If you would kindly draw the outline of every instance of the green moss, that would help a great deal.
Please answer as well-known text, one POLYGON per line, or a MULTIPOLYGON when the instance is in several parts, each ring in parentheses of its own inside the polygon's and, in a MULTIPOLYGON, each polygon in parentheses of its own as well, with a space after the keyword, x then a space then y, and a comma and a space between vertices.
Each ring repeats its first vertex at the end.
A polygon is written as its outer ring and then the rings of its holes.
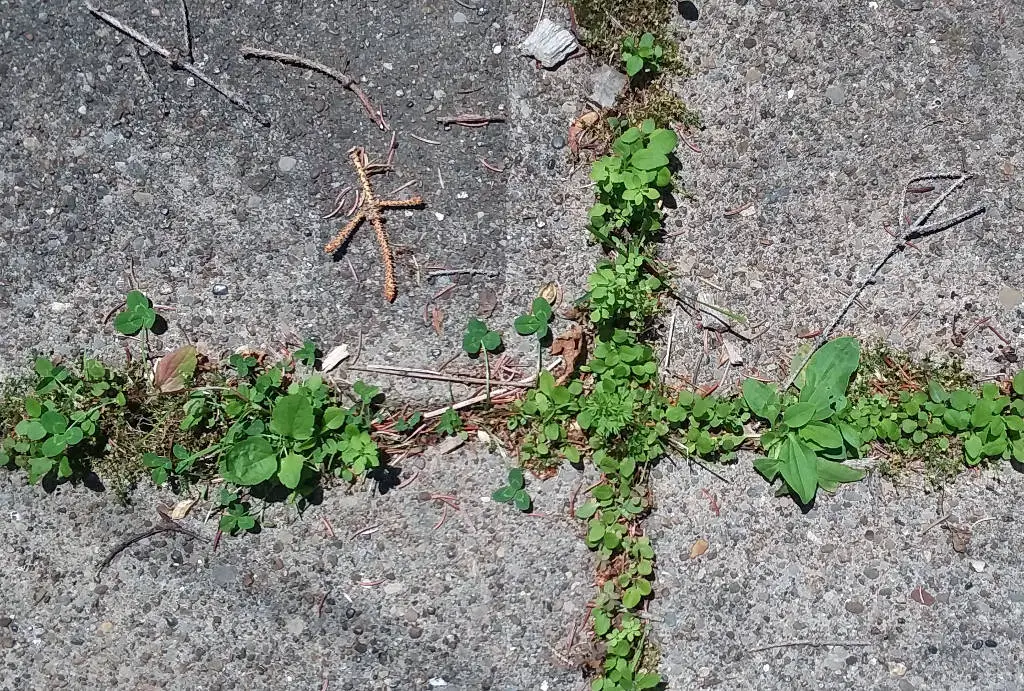
POLYGON ((646 32, 653 34, 657 43, 663 46, 666 52, 662 62, 666 70, 679 69, 677 42, 668 32, 673 4, 664 0, 570 0, 569 4, 573 10, 582 43, 604 61, 613 62, 618 59, 623 39, 629 36, 639 36, 646 32))
POLYGON ((619 117, 634 125, 648 119, 653 119, 658 126, 665 127, 676 123, 686 128, 695 128, 700 126, 700 117, 686 106, 683 101, 666 86, 665 79, 661 78, 642 89, 632 89, 615 109, 619 117))

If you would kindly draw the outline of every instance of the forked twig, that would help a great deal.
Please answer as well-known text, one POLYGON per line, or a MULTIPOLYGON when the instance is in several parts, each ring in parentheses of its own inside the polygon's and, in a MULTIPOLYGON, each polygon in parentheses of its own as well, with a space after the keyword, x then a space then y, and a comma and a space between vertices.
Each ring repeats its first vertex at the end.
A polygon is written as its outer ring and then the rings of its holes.
POLYGON ((240 97, 228 89, 217 84, 202 71, 189 62, 181 61, 170 51, 138 31, 109 14, 99 9, 86 0, 85 7, 92 14, 117 30, 161 56, 174 68, 183 70, 191 74, 235 105, 248 113, 261 124, 269 127, 271 123, 267 117, 257 111, 240 97))
POLYGON ((861 294, 893 256, 905 249, 911 241, 949 229, 985 212, 985 206, 978 206, 954 216, 945 218, 931 224, 924 225, 932 215, 950 195, 972 176, 966 173, 957 175, 943 174, 930 174, 914 177, 904 185, 901 196, 898 224, 899 228, 903 229, 907 188, 916 182, 924 180, 953 179, 954 181, 896 240, 893 246, 872 268, 849 297, 830 324, 821 333, 810 350, 799 365, 790 374, 782 388, 783 392, 790 388, 813 355, 827 340, 861 294))
POLYGON ((397 295, 397 289, 392 252, 384 222, 382 209, 393 208, 411 208, 424 204, 422 197, 417 196, 404 200, 381 200, 376 197, 369 180, 370 170, 364 159, 363 148, 355 147, 348 151, 350 160, 359 178, 362 195, 358 213, 324 246, 325 253, 332 254, 342 247, 352 233, 364 220, 368 220, 375 230, 384 268, 384 296, 391 303, 397 295))
POLYGON ((369 98, 361 88, 355 79, 322 63, 304 58, 300 56, 250 47, 243 47, 240 52, 244 58, 267 59, 312 70, 328 76, 338 82, 345 88, 355 94, 375 125, 382 130, 388 130, 387 125, 379 111, 375 109, 369 98))

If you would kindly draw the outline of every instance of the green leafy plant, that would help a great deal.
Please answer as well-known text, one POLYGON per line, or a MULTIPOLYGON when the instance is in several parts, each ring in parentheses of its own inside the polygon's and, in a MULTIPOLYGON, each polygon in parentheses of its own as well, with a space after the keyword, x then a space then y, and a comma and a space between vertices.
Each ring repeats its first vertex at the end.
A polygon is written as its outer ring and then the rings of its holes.
POLYGON ((47 477, 60 480, 82 477, 89 469, 89 460, 104 443, 105 436, 100 424, 102 412, 109 407, 123 407, 128 402, 122 389, 126 382, 96 360, 84 358, 80 370, 73 370, 46 358, 38 358, 34 365, 36 379, 31 393, 24 397, 22 417, 13 427, 13 434, 0 443, 0 466, 11 463, 27 469, 29 482, 34 484, 47 477))
POLYGON ((157 314, 149 298, 139 291, 133 290, 126 295, 125 308, 114 318, 114 327, 121 334, 130 336, 137 335, 140 331, 152 329, 156 322, 157 314))
POLYGON ((654 241, 661 228, 662 215, 659 205, 662 195, 672 187, 672 180, 668 157, 677 145, 677 136, 671 129, 659 128, 653 120, 646 120, 638 127, 629 127, 613 141, 611 155, 605 156, 595 162, 591 170, 591 179, 596 183, 597 201, 589 210, 590 232, 605 248, 624 252, 628 244, 621 236, 629 234, 641 247, 654 241))
POLYGON ((460 415, 453 408, 449 408, 442 413, 438 419, 437 431, 442 434, 450 436, 455 436, 461 432, 463 425, 460 415))
POLYGON ((238 494, 223 488, 220 493, 218 502, 221 508, 221 515, 218 525, 219 530, 230 535, 234 535, 240 532, 249 532, 254 530, 258 524, 257 518, 252 515, 249 504, 240 499, 238 494))
POLYGON ((531 312, 518 316, 514 323, 515 330, 521 335, 535 335, 540 342, 550 335, 549 324, 553 317, 553 312, 550 304, 544 297, 538 297, 533 300, 531 312))
POLYGON ((501 337, 499 333, 488 329, 486 323, 474 317, 467 324, 462 343, 464 351, 470 355, 475 355, 481 352, 493 352, 501 348, 501 337))
POLYGON ((641 329, 656 312, 659 304, 656 294, 661 285, 660 279, 645 272, 645 257, 637 245, 630 245, 625 252, 618 254, 613 260, 602 262, 588 277, 589 290, 583 298, 588 307, 591 321, 598 324, 619 326, 629 329, 641 329))
POLYGON ((761 436, 761 443, 768 455, 755 461, 755 468, 770 482, 781 476, 782 488, 802 504, 810 505, 819 488, 833 492, 840 483, 854 482, 863 478, 863 472, 845 465, 841 461, 858 455, 861 441, 855 429, 840 419, 850 405, 845 394, 859 362, 859 345, 855 339, 844 337, 830 341, 817 351, 806 366, 798 397, 782 396, 775 388, 753 379, 747 379, 743 385, 743 399, 751 410, 770 425, 770 430, 761 436))
POLYGON ((642 34, 639 38, 632 36, 624 38, 621 45, 621 55, 627 73, 632 80, 640 76, 647 76, 659 73, 662 67, 661 62, 665 52, 663 46, 657 44, 654 35, 648 32, 642 34))
POLYGON ((314 341, 306 339, 303 344, 302 347, 295 351, 294 356, 295 360, 302 363, 306 366, 310 368, 314 367, 317 356, 317 347, 314 341))
POLYGON ((584 390, 580 381, 574 381, 565 386, 557 385, 551 372, 543 371, 540 375, 537 388, 529 391, 526 396, 515 408, 507 423, 510 430, 523 428, 528 429, 519 446, 519 458, 524 465, 538 469, 546 469, 554 466, 563 458, 577 464, 580 459, 579 448, 569 439, 568 432, 571 421, 578 412, 578 400, 584 390))
POLYGON ((492 494, 492 499, 497 502, 514 504, 516 508, 523 512, 528 512, 532 505, 532 500, 525 488, 525 477, 521 468, 513 468, 508 471, 507 480, 507 484, 501 487, 492 494))

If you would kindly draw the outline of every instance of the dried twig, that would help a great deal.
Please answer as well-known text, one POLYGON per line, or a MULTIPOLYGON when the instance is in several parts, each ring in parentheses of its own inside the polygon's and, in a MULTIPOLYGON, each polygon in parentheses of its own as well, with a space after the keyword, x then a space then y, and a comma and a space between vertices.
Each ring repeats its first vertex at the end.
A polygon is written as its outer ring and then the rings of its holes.
POLYGON ((338 82, 356 96, 376 126, 383 130, 388 130, 387 125, 380 111, 374 108, 373 104, 354 78, 318 62, 295 55, 250 47, 242 47, 241 54, 245 58, 267 59, 312 70, 328 76, 338 82))
POLYGON ((499 272, 491 270, 468 268, 464 269, 443 269, 431 271, 427 274, 428 279, 442 276, 457 275, 482 275, 490 277, 497 277, 499 272))
POLYGON ((180 4, 183 23, 183 27, 185 42, 185 49, 187 58, 189 63, 194 63, 193 40, 188 6, 186 0, 181 0, 180 4))
POLYGON ((435 145, 440 145, 441 142, 424 138, 412 133, 406 133, 411 137, 415 139, 424 143, 435 145))
POLYGON ((173 55, 171 51, 165 48, 148 37, 109 14, 98 9, 87 0, 85 4, 87 10, 92 14, 117 30, 161 56, 174 68, 183 70, 191 74, 235 105, 248 113, 261 124, 265 126, 270 126, 271 122, 266 116, 258 112, 240 97, 231 91, 217 84, 202 71, 189 62, 183 62, 173 55))
POLYGON ((172 532, 182 534, 192 539, 203 539, 198 533, 182 527, 165 516, 163 522, 151 529, 132 536, 118 544, 98 566, 95 576, 96 583, 100 581, 101 572, 122 552, 130 546, 144 539, 166 532, 172 532))
MULTIPOLYGON (((458 410, 463 409, 484 401, 488 399, 487 394, 481 394, 465 400, 437 409, 424 413, 422 419, 427 420, 439 417, 445 413, 448 409, 458 410)), ((516 388, 505 388, 490 392, 490 398, 492 401, 501 397, 515 392, 516 388)), ((535 374, 515 383, 515 387, 522 387, 531 385, 539 378, 535 374)), ((556 357, 545 365, 545 370, 551 371, 558 367, 562 362, 562 357, 556 357)), ((504 386, 509 387, 510 383, 505 383, 504 386)))
POLYGON ((447 117, 436 117, 438 123, 446 126, 455 124, 467 127, 484 127, 492 123, 504 123, 506 119, 502 116, 481 116, 469 114, 447 117))
POLYGON ((813 647, 859 647, 872 645, 871 641, 823 641, 797 640, 778 643, 751 648, 746 652, 751 653, 786 647, 808 646, 813 647))
POLYGON ((357 146, 349 150, 350 160, 359 178, 362 192, 362 199, 358 213, 350 220, 324 248, 325 252, 332 254, 341 248, 352 233, 367 218, 375 230, 384 268, 384 296, 390 303, 397 295, 397 291, 392 252, 384 222, 382 210, 389 208, 409 208, 423 205, 423 199, 418 196, 403 200, 381 200, 376 198, 369 180, 370 173, 364 163, 363 150, 357 146))
POLYGON ((521 388, 532 388, 533 384, 514 381, 494 381, 476 377, 467 377, 448 374, 434 370, 414 369, 383 365, 367 365, 362 367, 349 366, 348 370, 371 372, 381 374, 411 378, 458 383, 470 385, 485 385, 489 383, 495 386, 505 386, 521 388))
POLYGON ((903 229, 907 188, 914 183, 924 180, 947 179, 955 180, 918 219, 902 232, 892 248, 876 263, 852 293, 829 325, 821 333, 808 353, 798 367, 793 369, 782 388, 783 391, 789 389, 814 354, 827 340, 861 294, 893 256, 899 253, 909 245, 909 241, 928 236, 953 227, 985 212, 985 206, 978 206, 960 214, 942 219, 929 225, 924 225, 932 215, 950 195, 972 175, 927 174, 913 178, 905 184, 901 196, 899 215, 899 227, 903 229))

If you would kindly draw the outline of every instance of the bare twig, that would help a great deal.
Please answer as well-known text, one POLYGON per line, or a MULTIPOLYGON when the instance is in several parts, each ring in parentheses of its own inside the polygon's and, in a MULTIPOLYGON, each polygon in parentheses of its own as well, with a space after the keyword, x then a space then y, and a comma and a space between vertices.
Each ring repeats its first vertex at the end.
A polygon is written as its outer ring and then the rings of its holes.
POLYGON ((189 63, 194 63, 193 39, 190 21, 189 8, 188 10, 187 0, 181 0, 180 4, 183 23, 183 27, 185 42, 185 51, 189 63))
POLYGON ((428 279, 442 276, 457 275, 482 275, 490 277, 497 277, 499 272, 491 270, 468 268, 464 269, 445 269, 430 271, 427 275, 428 279))
POLYGON ((446 117, 436 117, 438 123, 446 126, 455 124, 467 127, 484 127, 492 123, 504 123, 506 119, 502 116, 481 116, 469 114, 446 117))
POLYGON ((812 647, 859 647, 872 645, 871 641, 823 641, 798 640, 794 641, 789 641, 751 648, 746 652, 751 653, 787 647, 809 646, 812 647))
POLYGON ((172 532, 182 534, 192 539, 204 540, 198 533, 182 527, 165 516, 163 522, 151 529, 132 536, 118 544, 98 566, 95 576, 96 583, 100 581, 101 572, 122 552, 130 546, 140 541, 164 532, 172 532))
MULTIPOLYGON (((445 413, 448 409, 459 410, 487 400, 487 394, 480 394, 480 395, 434 410, 424 413, 422 419, 427 420, 439 417, 445 413)), ((513 388, 505 388, 491 392, 491 399, 498 399, 505 395, 513 393, 517 389, 513 388)), ((525 379, 516 382, 515 386, 520 387, 532 385, 537 379, 537 375, 534 374, 525 379)), ((561 364, 562 358, 556 357, 545 366, 546 370, 551 371, 561 364)))
POLYGON ((300 56, 250 47, 243 47, 240 52, 244 58, 252 58, 274 60, 282 63, 305 68, 318 72, 332 78, 354 94, 358 99, 376 126, 383 130, 387 130, 387 126, 380 111, 374 108, 373 104, 355 79, 322 63, 307 59, 300 56))
POLYGON ((670 327, 667 342, 665 356, 662 365, 662 371, 667 373, 671 358, 676 318, 676 310, 673 309, 671 317, 670 327))
POLYGON ((793 369, 782 388, 783 391, 788 390, 815 353, 828 339, 866 287, 874 281, 877 275, 890 259, 908 246, 909 241, 937 233, 955 226, 985 212, 985 206, 979 206, 957 215, 940 220, 932 224, 924 225, 931 216, 952 193, 972 176, 968 174, 954 175, 942 174, 929 174, 913 178, 904 186, 901 198, 899 214, 899 227, 903 228, 907 187, 916 182, 933 179, 955 179, 954 183, 940 195, 922 215, 901 234, 893 246, 872 268, 852 293, 829 325, 821 333, 808 353, 799 365, 793 369))
MULTIPOLYGON (((483 378, 452 375, 433 370, 414 369, 383 365, 369 365, 357 367, 349 365, 348 370, 371 372, 381 374, 411 378, 458 383, 470 385, 486 385, 489 380, 483 378)), ((491 385, 524 388, 531 388, 534 384, 511 381, 491 381, 491 385)))
POLYGON ((423 199, 418 196, 403 200, 392 200, 378 199, 374 193, 369 178, 371 172, 365 163, 365 156, 362 148, 354 147, 348 151, 350 159, 359 179, 362 195, 358 212, 324 247, 325 252, 332 254, 340 249, 363 220, 368 220, 375 230, 384 269, 384 296, 391 303, 397 295, 397 286, 395 276, 392 250, 384 222, 383 210, 391 208, 411 208, 423 205, 423 199))
POLYGON ((266 116, 258 112, 240 97, 231 91, 215 83, 204 72, 188 62, 184 62, 176 58, 170 51, 138 31, 109 14, 98 9, 87 0, 85 4, 88 11, 112 27, 153 51, 165 59, 173 68, 183 70, 191 74, 228 100, 233 104, 248 113, 261 124, 265 126, 270 126, 271 122, 266 116))
POLYGON ((946 521, 952 516, 952 513, 946 513, 946 514, 937 519, 931 523, 923 529, 921 534, 924 535, 937 526, 946 521))
POLYGON ((412 133, 406 133, 411 137, 415 139, 424 143, 435 145, 440 145, 441 142, 424 138, 412 133))

